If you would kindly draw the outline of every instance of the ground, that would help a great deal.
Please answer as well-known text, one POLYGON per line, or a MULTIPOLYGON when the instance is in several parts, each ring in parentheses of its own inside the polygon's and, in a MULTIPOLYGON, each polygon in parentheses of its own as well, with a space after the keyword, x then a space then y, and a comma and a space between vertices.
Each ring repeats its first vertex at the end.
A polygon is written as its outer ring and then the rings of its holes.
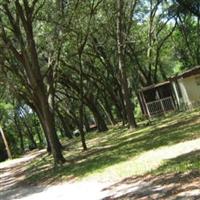
POLYGON ((23 200, 28 199, 32 200, 41 199, 81 199, 93 200, 100 199, 108 200, 113 199, 137 199, 141 200, 150 199, 200 199, 200 113, 198 110, 193 112, 181 113, 173 115, 150 122, 150 125, 142 124, 136 131, 130 132, 125 128, 118 126, 112 128, 109 132, 97 134, 91 134, 87 136, 89 150, 82 153, 79 139, 67 142, 64 153, 67 160, 66 164, 58 169, 54 169, 51 162, 52 158, 43 150, 36 150, 26 154, 21 158, 4 162, 0 164, 0 199, 4 200, 19 199, 23 200))

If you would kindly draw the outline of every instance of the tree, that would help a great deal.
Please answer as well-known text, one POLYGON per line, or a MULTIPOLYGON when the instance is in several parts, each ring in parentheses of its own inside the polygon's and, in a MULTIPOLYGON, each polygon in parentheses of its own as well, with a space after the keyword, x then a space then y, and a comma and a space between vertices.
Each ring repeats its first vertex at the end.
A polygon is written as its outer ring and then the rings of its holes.
POLYGON ((8 136, 5 133, 3 129, 3 125, 4 125, 6 120, 7 120, 9 116, 8 112, 12 109, 12 106, 9 104, 4 103, 0 101, 0 139, 2 140, 6 150, 7 155, 9 159, 12 159, 12 155, 10 145, 8 140, 8 136))
POLYGON ((200 18, 199 14, 200 8, 200 1, 193 1, 181 0, 179 1, 174 1, 178 3, 171 6, 170 11, 176 18, 175 19, 177 23, 177 29, 173 38, 176 51, 176 56, 178 60, 182 63, 183 68, 189 68, 200 64, 200 44, 199 40, 200 32, 200 18))
POLYGON ((123 94, 123 99, 124 99, 127 116, 129 127, 132 129, 136 128, 136 122, 133 113, 133 109, 132 102, 131 102, 129 89, 128 87, 127 74, 125 66, 125 43, 125 39, 124 34, 125 36, 124 23, 124 17, 123 19, 124 13, 124 1, 122 0, 117 0, 117 38, 118 56, 118 64, 120 76, 120 80, 122 88, 123 94))
POLYGON ((176 2, 180 5, 179 10, 185 10, 191 13, 200 18, 200 1, 198 0, 175 0, 175 2, 176 2))
POLYGON ((41 67, 41 59, 38 53, 37 45, 35 41, 34 32, 34 22, 35 18, 38 13, 40 7, 41 9, 41 4, 36 0, 30 3, 26 1, 20 2, 16 0, 10 3, 6 2, 1 3, 1 8, 4 12, 0 22, 1 24, 1 37, 9 53, 11 53, 18 64, 17 69, 13 66, 7 66, 7 69, 15 75, 19 77, 22 82, 25 83, 26 93, 27 91, 26 98, 27 102, 37 114, 39 118, 51 148, 54 159, 55 164, 64 162, 64 159, 62 155, 61 150, 56 133, 54 115, 53 99, 54 87, 54 81, 52 78, 52 66, 48 66, 48 68, 43 72, 44 68, 41 67), (6 23, 10 26, 8 30, 6 23))

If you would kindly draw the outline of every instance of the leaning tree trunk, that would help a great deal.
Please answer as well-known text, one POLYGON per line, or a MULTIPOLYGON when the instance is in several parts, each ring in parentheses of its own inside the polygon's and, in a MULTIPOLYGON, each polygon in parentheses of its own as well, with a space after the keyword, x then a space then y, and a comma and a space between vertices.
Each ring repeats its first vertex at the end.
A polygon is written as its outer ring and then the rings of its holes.
POLYGON ((99 101, 98 101, 101 108, 104 113, 105 113, 106 117, 110 124, 111 125, 113 126, 114 124, 111 117, 109 112, 107 110, 105 106, 101 101, 100 99, 99 101))
POLYGON ((1 126, 0 127, 0 133, 2 137, 4 144, 5 145, 7 154, 9 159, 12 159, 12 155, 11 152, 7 139, 3 130, 1 126))
POLYGON ((54 114, 51 110, 48 102, 48 98, 44 93, 44 92, 38 90, 37 94, 38 96, 38 101, 39 99, 37 106, 35 106, 37 110, 37 113, 45 134, 47 141, 49 144, 50 151, 52 152, 54 159, 54 161, 55 165, 64 163, 65 161, 65 160, 62 154, 62 147, 59 141, 58 137, 56 133, 55 123, 54 114))
POLYGON ((108 100, 107 100, 105 96, 104 100, 105 104, 105 108, 107 112, 108 113, 113 125, 117 124, 116 123, 116 121, 114 117, 112 112, 112 108, 109 104, 108 100))
POLYGON ((104 119, 101 114, 98 108, 97 107, 97 106, 93 101, 92 99, 88 100, 90 99, 87 99, 87 105, 89 109, 90 109, 94 116, 98 131, 101 132, 107 131, 108 129, 104 119))
POLYGON ((68 125, 68 122, 63 115, 63 113, 62 115, 58 109, 57 108, 57 113, 61 123, 62 127, 64 131, 64 136, 69 137, 67 138, 72 139, 73 138, 72 134, 68 125))
POLYGON ((48 107, 44 109, 43 114, 43 125, 44 131, 45 131, 48 138, 49 144, 50 142, 51 151, 53 155, 55 164, 63 163, 65 160, 62 154, 62 148, 59 142, 56 132, 54 118, 53 114, 49 111, 48 107))
MULTIPOLYGON (((20 82, 26 84, 25 87, 27 89, 28 95, 23 98, 28 99, 34 106, 37 110, 38 115, 51 149, 55 164, 56 165, 65 161, 62 155, 61 149, 59 145, 58 140, 56 133, 55 122, 53 110, 49 101, 49 86, 52 85, 54 90, 54 81, 50 77, 52 74, 51 70, 55 70, 50 66, 45 73, 42 73, 40 64, 39 60, 38 51, 37 45, 35 41, 34 36, 33 26, 37 9, 36 9, 38 1, 21 1, 17 0, 12 4, 13 6, 7 5, 11 2, 3 3, 1 8, 4 12, 5 18, 7 17, 7 22, 10 26, 12 30, 13 35, 11 37, 7 37, 8 32, 2 25, 1 28, 2 28, 1 35, 6 47, 8 47, 10 51, 15 58, 21 65, 22 69, 25 73, 24 77, 19 76, 20 82), (44 77, 48 78, 44 83, 44 77), (17 17, 13 16, 17 15, 17 17), (49 84, 48 86, 45 84, 49 84), (12 38, 12 40, 9 39, 12 38)), ((14 70, 9 71, 16 75, 20 74, 17 68, 14 70)), ((22 94, 27 94, 26 92, 24 93, 22 94)))
POLYGON ((123 20, 124 14, 124 1, 122 0, 117 0, 117 8, 118 12, 117 19, 117 38, 118 56, 118 64, 120 75, 120 80, 122 88, 123 93, 123 97, 125 104, 125 106, 127 117, 129 128, 133 129, 136 128, 136 124, 135 119, 133 113, 133 108, 130 96, 128 85, 126 70, 125 65, 125 42, 124 33, 125 35, 124 28, 123 20))

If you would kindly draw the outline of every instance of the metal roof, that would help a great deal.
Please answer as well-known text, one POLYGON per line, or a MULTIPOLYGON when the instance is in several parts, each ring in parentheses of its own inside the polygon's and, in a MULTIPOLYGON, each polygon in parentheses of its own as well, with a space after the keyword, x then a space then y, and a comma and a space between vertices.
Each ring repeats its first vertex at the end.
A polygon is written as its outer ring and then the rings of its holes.
POLYGON ((200 74, 200 66, 194 66, 196 67, 186 70, 186 71, 171 77, 168 79, 171 80, 183 78, 189 77, 195 75, 200 74))
POLYGON ((140 91, 144 91, 155 88, 168 84, 170 84, 171 79, 172 80, 176 80, 177 79, 189 77, 197 74, 200 74, 200 65, 199 65, 197 66, 196 66, 190 69, 186 70, 186 71, 179 74, 176 74, 176 75, 169 78, 168 81, 165 81, 157 84, 153 84, 142 88, 138 90, 140 91))
POLYGON ((153 84, 142 88, 138 91, 144 91, 155 88, 160 87, 167 84, 170 84, 170 81, 166 81, 164 82, 159 83, 157 84, 153 84))

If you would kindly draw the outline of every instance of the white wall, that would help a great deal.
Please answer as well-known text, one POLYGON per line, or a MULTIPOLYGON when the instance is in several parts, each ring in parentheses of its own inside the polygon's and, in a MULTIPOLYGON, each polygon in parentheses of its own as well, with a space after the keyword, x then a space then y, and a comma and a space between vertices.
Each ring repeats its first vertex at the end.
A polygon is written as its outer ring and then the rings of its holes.
POLYGON ((180 86, 181 91, 183 96, 183 100, 186 104, 190 105, 198 101, 200 101, 200 85, 197 84, 197 78, 198 80, 200 79, 200 75, 195 75, 193 76, 185 78, 179 79, 178 78, 178 82, 180 86))

